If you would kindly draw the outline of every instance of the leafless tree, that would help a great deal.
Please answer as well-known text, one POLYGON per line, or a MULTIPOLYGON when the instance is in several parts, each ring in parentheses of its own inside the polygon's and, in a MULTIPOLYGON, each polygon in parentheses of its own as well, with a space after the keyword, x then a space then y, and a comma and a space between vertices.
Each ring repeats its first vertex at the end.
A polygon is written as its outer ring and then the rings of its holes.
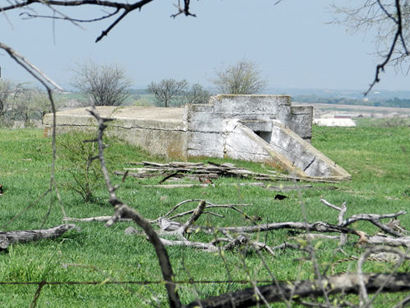
POLYGON ((129 91, 130 83, 127 78, 124 70, 115 65, 98 65, 92 62, 91 62, 80 65, 75 71, 76 76, 73 84, 74 86, 91 99, 91 103, 96 106, 117 106, 122 104, 129 96, 129 91))
POLYGON ((265 82, 262 79, 255 63, 248 61, 239 61, 238 63, 230 66, 222 70, 217 72, 217 78, 213 81, 217 88, 218 92, 226 94, 252 94, 260 92, 265 86, 265 82))
POLYGON ((23 121, 27 124, 32 120, 40 120, 44 115, 46 113, 51 111, 47 96, 45 92, 24 83, 15 84, 7 80, 2 80, 0 83, 0 116, 6 123, 10 121, 23 121))
POLYGON ((171 104, 175 104, 178 98, 180 98, 185 92, 189 83, 185 80, 178 81, 174 79, 162 79, 159 83, 153 82, 148 86, 149 91, 154 94, 156 102, 168 108, 171 104))
POLYGON ((12 89, 11 82, 10 82, 6 80, 0 80, 0 117, 4 115, 7 104, 7 102, 9 98, 12 93, 12 89))
POLYGON ((208 103, 211 93, 207 90, 201 85, 197 83, 195 84, 194 84, 187 90, 182 94, 182 100, 183 104, 204 104, 208 103))
POLYGON ((12 120, 21 120, 28 124, 32 120, 41 120, 45 114, 51 111, 51 108, 47 97, 45 92, 35 88, 29 87, 21 83, 16 89, 16 91, 13 96, 9 103, 8 117, 12 120))

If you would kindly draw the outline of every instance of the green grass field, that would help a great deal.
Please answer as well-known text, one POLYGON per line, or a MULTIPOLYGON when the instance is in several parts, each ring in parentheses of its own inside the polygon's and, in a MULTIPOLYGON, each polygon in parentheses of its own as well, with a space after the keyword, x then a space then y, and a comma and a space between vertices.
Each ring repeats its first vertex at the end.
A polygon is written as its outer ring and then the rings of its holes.
MULTIPOLYGON (((244 208, 247 214, 261 217, 263 222, 304 221, 304 211, 309 222, 319 220, 337 223, 337 213, 321 204, 319 200, 323 198, 338 205, 345 201, 348 207, 347 216, 359 213, 389 213, 410 209, 410 127, 373 127, 367 123, 355 128, 313 128, 313 144, 353 175, 351 181, 334 184, 314 184, 314 189, 285 193, 289 197, 283 201, 274 200, 275 192, 256 187, 222 186, 217 184, 238 181, 233 179, 218 179, 215 187, 167 190, 154 188, 142 188, 141 184, 158 182, 160 178, 141 180, 127 178, 118 191, 119 197, 150 220, 166 212, 174 205, 185 199, 205 199, 214 203, 241 203, 252 204, 244 208)), ((123 231, 133 223, 118 223, 107 229, 103 223, 77 223, 79 229, 70 231, 58 239, 11 245, 7 252, 0 253, 0 282, 79 281, 100 281, 98 285, 45 285, 37 302, 38 307, 167 307, 167 298, 163 284, 139 285, 135 284, 113 285, 108 281, 151 281, 162 280, 154 250, 145 237, 125 235, 123 231)), ((51 140, 43 137, 41 130, 0 130, 0 183, 6 188, 0 199, 0 231, 36 229, 62 224, 62 206, 69 217, 87 217, 113 214, 113 208, 105 201, 109 198, 102 182, 96 182, 92 189, 94 197, 92 202, 84 202, 80 195, 69 189, 72 180, 69 170, 77 166, 68 160, 70 150, 59 146, 57 177, 62 203, 55 202, 55 193, 39 200, 40 195, 48 189, 51 160, 51 140)), ((269 280, 272 272, 278 280, 313 279, 312 263, 303 252, 292 250, 280 251, 275 258, 262 252, 267 269, 257 253, 241 249, 225 252, 222 256, 188 248, 170 247, 168 250, 177 280, 269 280)), ((328 275, 356 269, 356 261, 336 262, 347 257, 337 250, 337 241, 314 241, 320 269, 328 275)), ((151 157, 143 151, 115 140, 109 140, 106 154, 111 172, 130 166, 130 162, 146 160, 161 161, 159 157, 151 157)), ((16 285, 0 284, 0 307, 29 307, 38 285, 16 285)), ((224 284, 182 284, 177 287, 184 304, 195 299, 238 289, 244 286, 237 283, 224 284)), ((197 223, 201 225, 250 225, 251 223, 238 213, 226 210, 216 211, 225 218, 203 215, 197 223)), ((273 246, 290 240, 288 231, 277 231, 260 235, 261 239, 273 246)), ((369 272, 389 272, 394 264, 368 261, 363 269, 369 272)), ((375 307, 390 307, 391 303, 407 296, 399 293, 377 297, 375 307)), ((356 245, 357 239, 351 235, 345 249, 348 255, 359 256, 365 249, 356 245)), ((266 170, 266 166, 244 162, 233 162, 237 165, 260 171, 266 170)), ((373 234, 378 230, 365 223, 357 223, 353 227, 373 234)), ((410 213, 400 218, 401 224, 410 229, 410 213)), ((207 240, 203 234, 193 234, 190 239, 207 240)), ((407 261, 398 270, 409 272, 410 265, 407 261)), ((357 297, 349 295, 348 300, 357 303, 357 297)), ((192 204, 180 209, 185 211, 197 205, 192 204)), ((120 184, 121 178, 112 176, 115 182, 120 184)), ((67 136, 61 136, 62 144, 67 136)))

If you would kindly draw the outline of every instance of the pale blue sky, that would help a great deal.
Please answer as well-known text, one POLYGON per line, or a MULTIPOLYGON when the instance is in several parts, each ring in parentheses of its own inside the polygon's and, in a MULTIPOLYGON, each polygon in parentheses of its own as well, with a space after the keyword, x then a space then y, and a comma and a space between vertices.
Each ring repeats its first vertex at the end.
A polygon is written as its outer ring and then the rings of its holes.
MULTIPOLYGON (((268 82, 268 87, 281 88, 317 88, 365 90, 374 76, 375 67, 379 59, 373 55, 374 47, 372 34, 348 34, 342 25, 327 24, 334 16, 328 6, 331 0, 285 0, 275 7, 276 0, 206 0, 192 1, 192 11, 197 14, 197 18, 181 16, 174 19, 169 16, 176 11, 173 5, 177 0, 158 0, 143 8, 141 12, 135 12, 120 23, 105 39, 96 44, 94 40, 106 26, 107 22, 81 25, 86 29, 80 29, 67 22, 57 21, 54 28, 51 20, 24 20, 13 14, 8 14, 9 23, 5 16, 0 16, 0 40, 14 48, 63 86, 68 86, 72 76, 71 70, 75 64, 90 59, 100 64, 114 63, 124 67, 136 88, 142 88, 152 81, 170 77, 210 85, 216 70, 242 59, 251 60, 258 65, 262 75, 268 82)), ((390 67, 387 73, 382 75, 382 83, 375 89, 410 90, 408 77, 390 67)), ((3 51, 0 55, 3 77, 18 81, 31 80, 3 51)), ((77 9, 77 14, 70 15, 84 17, 91 9, 77 9)))

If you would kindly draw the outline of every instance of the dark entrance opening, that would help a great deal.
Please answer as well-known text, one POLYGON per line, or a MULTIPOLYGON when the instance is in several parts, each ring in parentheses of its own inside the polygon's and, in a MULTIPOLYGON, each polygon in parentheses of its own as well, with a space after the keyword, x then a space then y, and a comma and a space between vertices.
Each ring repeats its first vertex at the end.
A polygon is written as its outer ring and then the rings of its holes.
POLYGON ((262 131, 254 131, 256 134, 268 143, 270 143, 272 134, 272 132, 262 131))

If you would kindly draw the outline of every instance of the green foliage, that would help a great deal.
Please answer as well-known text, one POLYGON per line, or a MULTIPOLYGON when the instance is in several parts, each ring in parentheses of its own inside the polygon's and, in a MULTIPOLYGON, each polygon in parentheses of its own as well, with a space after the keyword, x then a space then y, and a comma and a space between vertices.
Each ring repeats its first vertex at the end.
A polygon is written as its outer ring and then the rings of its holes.
POLYGON ((99 185, 103 184, 102 179, 102 175, 98 161, 93 158, 98 154, 97 150, 97 146, 95 142, 84 142, 95 138, 94 135, 76 132, 65 134, 58 139, 58 152, 59 158, 63 161, 59 163, 62 167, 70 176, 68 180, 63 182, 62 186, 80 195, 85 202, 91 201, 94 199, 93 192, 99 185))

